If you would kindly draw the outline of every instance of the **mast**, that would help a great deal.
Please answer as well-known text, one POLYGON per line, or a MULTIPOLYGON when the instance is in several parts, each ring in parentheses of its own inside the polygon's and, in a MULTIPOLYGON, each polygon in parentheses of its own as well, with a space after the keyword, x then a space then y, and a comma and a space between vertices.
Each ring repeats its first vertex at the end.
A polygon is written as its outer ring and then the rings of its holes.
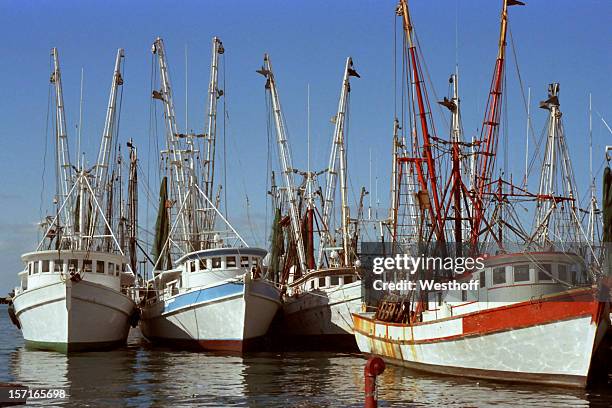
POLYGON ((130 264, 133 271, 136 271, 137 263, 136 249, 137 245, 138 231, 138 189, 137 168, 138 160, 136 147, 131 140, 127 145, 130 150, 129 157, 130 162, 129 167, 128 192, 128 212, 127 216, 128 234, 128 244, 130 264))
POLYGON ((287 195, 287 200, 289 205, 292 237, 297 251, 299 272, 305 274, 307 270, 305 251, 301 231, 297 197, 298 190, 295 184, 293 175, 294 171, 288 142, 286 134, 286 128, 283 117, 275 80, 270 59, 268 54, 264 54, 264 66, 257 72, 265 76, 267 80, 266 87, 270 93, 276 128, 277 140, 282 171, 285 181, 285 191, 287 195))
POLYGON ((359 77, 359 74, 354 70, 352 58, 348 57, 346 61, 337 113, 335 117, 335 124, 333 140, 327 172, 326 179, 326 185, 322 215, 323 232, 321 236, 321 241, 318 252, 317 267, 321 267, 326 246, 332 241, 329 222, 334 200, 337 177, 338 176, 340 180, 341 202, 341 223, 344 257, 344 266, 349 266, 349 257, 350 239, 349 226, 350 212, 348 204, 347 191, 347 176, 346 172, 347 164, 345 146, 345 125, 346 113, 350 88, 350 77, 353 76, 359 77), (337 163, 339 160, 339 175, 337 171, 337 163))
POLYGON ((536 241, 543 245, 556 241, 567 242, 578 242, 581 237, 576 204, 576 185, 566 143, 561 119, 562 115, 558 95, 560 87, 558 83, 549 84, 548 93, 548 99, 540 103, 540 108, 549 110, 548 127, 537 200, 535 224, 536 228, 534 237, 536 241), (564 200, 567 204, 563 205, 564 200))
POLYGON ((431 147, 432 143, 430 136, 435 136, 435 131, 423 78, 415 41, 413 28, 407 1, 400 0, 398 15, 403 17, 404 30, 407 43, 411 69, 412 85, 416 93, 416 101, 418 108, 418 121, 420 125, 422 140, 420 144, 416 133, 414 142, 417 147, 421 144, 421 153, 415 150, 415 154, 419 153, 419 157, 411 158, 417 171, 417 176, 422 193, 419 195, 425 197, 422 208, 428 212, 432 227, 439 241, 445 242, 443 221, 441 217, 443 213, 442 204, 439 197, 435 163, 431 147), (433 198, 433 207, 428 201, 433 198))
POLYGON ((589 241, 592 246, 595 242, 595 235, 598 218, 597 216, 600 212, 597 206, 595 179, 593 175, 592 132, 592 105, 591 94, 589 94, 589 175, 591 182, 590 188, 591 196, 589 209, 588 232, 589 241))
POLYGON ((454 241, 456 245, 456 255, 461 257, 465 231, 469 234, 470 225, 469 220, 469 216, 471 208, 469 199, 469 191, 464 179, 471 180, 471 165, 465 154, 464 147, 474 148, 474 144, 468 144, 463 141, 458 80, 458 70, 450 76, 449 81, 452 87, 452 93, 450 101, 447 97, 437 103, 449 109, 451 113, 450 141, 451 171, 447 186, 445 190, 445 197, 450 190, 448 202, 445 199, 446 207, 446 212, 444 215, 444 221, 448 220, 448 212, 453 208, 453 215, 451 219, 454 220, 454 241))
MULTIPOLYGON (((187 136, 178 132, 174 105, 166 55, 163 40, 158 37, 155 41, 152 47, 152 52, 157 55, 160 69, 161 91, 153 91, 153 98, 161 100, 164 106, 166 125, 166 152, 169 157, 169 167, 171 187, 171 191, 176 201, 180 206, 184 204, 185 211, 179 212, 182 233, 185 244, 185 250, 188 251, 188 244, 191 238, 189 232, 191 228, 188 215, 191 209, 190 203, 182 203, 188 194, 188 190, 193 182, 193 163, 192 156, 193 148, 183 148, 181 138, 187 138, 187 136)), ((187 144, 193 144, 188 141, 187 144)))
POLYGON ((115 134, 116 128, 117 108, 116 110, 118 88, 123 85, 123 80, 121 70, 121 63, 124 57, 124 49, 120 48, 117 52, 113 76, 109 98, 104 128, 99 150, 97 162, 95 168, 95 182, 94 187, 98 200, 102 199, 107 182, 111 151, 113 144, 113 138, 115 134))
MULTIPOLYGON (((117 52, 116 57, 108 104, 104 127, 99 149, 98 157, 95 167, 94 180, 92 184, 96 198, 100 202, 102 206, 105 198, 109 200, 107 207, 108 211, 107 217, 110 221, 110 215, 112 203, 112 197, 113 191, 109 186, 113 182, 108 180, 108 172, 110 165, 112 147, 117 125, 117 102, 118 88, 123 85, 123 80, 121 70, 121 63, 124 57, 124 49, 120 48, 117 52), (108 195, 105 197, 105 192, 108 191, 108 195)), ((89 235, 93 237, 97 228, 98 218, 97 212, 90 213, 89 235)), ((111 241, 106 240, 109 246, 111 241)), ((81 228, 85 227, 81 224, 81 228)))
POLYGON ((212 51, 210 73, 210 79, 208 91, 208 111, 207 116, 208 120, 207 131, 205 136, 206 144, 206 154, 204 160, 204 192, 212 201, 215 167, 215 153, 217 126, 217 101, 224 94, 222 90, 218 88, 218 69, 219 55, 224 54, 225 50, 221 41, 218 37, 214 37, 212 41, 212 51))
POLYGON ((498 48, 498 52, 491 84, 480 137, 476 142, 479 147, 475 161, 474 186, 473 197, 474 205, 473 224, 471 234, 471 243, 474 250, 476 250, 480 234, 480 226, 483 221, 487 207, 484 201, 484 195, 490 193, 497 149, 499 130, 499 124, 502 107, 502 98, 506 45, 508 17, 507 10, 508 6, 525 4, 517 0, 502 0, 502 7, 498 48))
POLYGON ((392 232, 393 242, 397 234, 398 200, 399 189, 398 178, 398 164, 399 152, 401 145, 399 138, 399 131, 400 127, 398 117, 394 118, 393 129, 392 154, 391 188, 391 201, 389 218, 392 223, 392 232))
MULTIPOLYGON (((50 82, 54 84, 56 104, 56 158, 58 169, 60 174, 58 178, 59 184, 59 192, 60 196, 57 204, 60 205, 67 199, 73 184, 71 176, 71 165, 67 137, 62 84, 61 77, 59 57, 57 48, 53 48, 51 52, 54 64, 54 69, 51 75, 50 82)), ((69 234, 72 223, 70 215, 70 205, 64 205, 64 224, 69 234)))

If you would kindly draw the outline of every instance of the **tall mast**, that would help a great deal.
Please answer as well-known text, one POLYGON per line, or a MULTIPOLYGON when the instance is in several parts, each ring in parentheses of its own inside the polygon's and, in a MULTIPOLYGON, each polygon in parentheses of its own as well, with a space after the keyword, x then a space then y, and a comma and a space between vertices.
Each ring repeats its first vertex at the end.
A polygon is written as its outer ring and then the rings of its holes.
POLYGON ((129 168, 128 193, 128 211, 127 218, 129 245, 128 243, 130 263, 133 271, 137 270, 137 254, 138 222, 138 192, 137 167, 138 161, 136 148, 132 141, 127 144, 130 150, 129 157, 130 161, 129 168))
POLYGON ((111 151, 113 144, 113 140, 116 130, 117 109, 116 109, 118 89, 123 84, 123 80, 121 70, 121 63, 124 56, 124 49, 120 48, 117 52, 112 82, 110 92, 104 128, 99 150, 97 162, 95 169, 95 176, 94 187, 98 200, 102 199, 107 182, 111 151))
POLYGON ((208 91, 208 111, 207 115, 208 121, 206 136, 206 153, 204 163, 204 192, 212 201, 215 167, 215 153, 217 126, 217 101, 223 94, 223 90, 218 89, 218 69, 219 55, 223 54, 225 50, 221 41, 218 37, 214 37, 212 41, 212 51, 210 73, 210 79, 208 91))
MULTIPOLYGON (((96 198, 102 206, 105 198, 110 200, 107 207, 109 212, 112 204, 112 189, 108 188, 110 184, 108 178, 108 172, 110 164, 111 151, 113 146, 113 139, 116 133, 117 121, 117 102, 118 88, 123 85, 123 80, 121 70, 121 63, 124 57, 124 51, 121 47, 117 52, 110 92, 103 133, 101 138, 98 156, 95 168, 95 177, 92 184, 96 198), (105 193, 108 189, 109 195, 105 197, 105 193)), ((96 230, 98 221, 98 212, 93 212, 90 216, 89 235, 93 236, 96 230)))
POLYGON ((401 0, 397 13, 403 17, 403 24, 408 47, 412 79, 412 85, 416 93, 416 101, 418 108, 418 121, 420 126, 421 142, 415 133, 414 144, 422 148, 421 152, 415 149, 414 153, 420 155, 413 160, 421 190, 427 195, 427 200, 433 199, 433 205, 425 205, 433 228, 439 241, 445 241, 442 216, 442 204, 439 196, 435 164, 431 146, 432 144, 431 136, 435 136, 435 131, 431 117, 428 99, 417 53, 414 29, 411 20, 407 0, 401 0))
POLYGON ((449 180, 450 191, 450 195, 446 210, 454 208, 454 241, 456 245, 456 250, 457 256, 461 256, 463 238, 464 240, 463 231, 469 229, 469 224, 464 221, 468 219, 467 214, 468 208, 462 205, 462 200, 467 194, 467 188, 462 177, 465 173, 467 179, 470 179, 470 170, 469 165, 466 161, 462 146, 463 146, 460 109, 460 103, 458 81, 458 75, 457 71, 449 77, 449 82, 452 86, 452 95, 450 100, 445 97, 443 101, 437 103, 448 108, 451 113, 451 126, 450 130, 451 142, 451 166, 452 164, 451 176, 449 180))
POLYGON ((479 146, 477 155, 475 159, 474 187, 474 204, 473 225, 471 233, 471 242, 475 250, 480 236, 480 226, 484 218, 487 207, 484 202, 484 195, 490 193, 497 149, 500 117, 502 108, 502 98, 506 45, 508 17, 507 10, 508 6, 525 4, 516 0, 502 0, 502 7, 498 48, 498 52, 483 122, 480 137, 477 142, 479 146))
MULTIPOLYGON (((72 187, 73 182, 71 176, 71 165, 67 137, 62 84, 61 77, 59 57, 57 48, 53 48, 51 52, 53 58, 54 66, 50 81, 54 85, 56 104, 56 156, 57 164, 60 175, 58 179, 60 185, 59 192, 61 194, 58 201, 58 206, 68 199, 68 195, 72 187)), ((70 205, 64 205, 64 224, 68 232, 72 224, 70 213, 70 205)))
POLYGON ((349 266, 349 254, 350 240, 349 225, 350 211, 348 206, 347 189, 346 169, 347 165, 345 146, 345 123, 347 106, 347 102, 350 90, 350 76, 360 77, 354 69, 352 60, 349 56, 346 61, 337 113, 335 117, 335 125, 333 139, 327 173, 326 182, 326 186, 322 216, 323 231, 319 248, 317 263, 317 267, 321 267, 326 246, 332 241, 331 236, 331 229, 329 223, 334 200, 336 183, 338 174, 337 167, 337 161, 339 161, 339 173, 341 196, 342 235, 344 256, 344 265, 349 266))
MULTIPOLYGON (((187 149, 182 146, 181 139, 187 136, 179 133, 177 125, 170 80, 164 45, 163 40, 158 37, 155 41, 152 47, 152 53, 157 54, 159 63, 161 82, 161 91, 153 91, 153 98, 162 100, 164 106, 166 125, 166 152, 169 157, 170 178, 172 186, 171 191, 178 206, 182 206, 184 198, 187 196, 190 182, 196 181, 191 177, 193 174, 193 163, 192 156, 193 148, 187 149)), ((189 217, 185 215, 189 213, 190 206, 186 202, 184 206, 187 211, 181 212, 180 217, 183 239, 186 246, 184 249, 188 249, 188 243, 191 237, 189 233, 190 228, 189 217)))
POLYGON ((534 240, 542 245, 556 241, 567 242, 578 242, 581 235, 577 212, 576 201, 577 194, 575 181, 563 130, 561 118, 562 114, 559 108, 559 83, 549 84, 548 99, 540 103, 540 107, 549 111, 548 128, 537 201, 534 240), (569 202, 563 205, 563 201, 569 202))
POLYGON ((589 175, 591 182, 590 188, 591 194, 589 212, 588 233, 590 244, 594 246, 595 240, 595 233, 597 221, 597 215, 599 211, 597 207, 597 203, 595 183, 595 179, 593 176, 593 165, 592 142, 592 105, 591 94, 589 94, 589 175))
POLYGON ((296 246, 298 256, 299 270, 302 274, 306 273, 307 269, 304 245, 302 237, 297 199, 297 188, 295 184, 293 175, 294 171, 288 142, 286 134, 285 126, 275 80, 270 59, 268 54, 264 54, 264 66, 257 72, 267 77, 266 88, 270 93, 276 128, 277 142, 283 175, 285 180, 285 190, 290 212, 291 229, 293 240, 296 246))

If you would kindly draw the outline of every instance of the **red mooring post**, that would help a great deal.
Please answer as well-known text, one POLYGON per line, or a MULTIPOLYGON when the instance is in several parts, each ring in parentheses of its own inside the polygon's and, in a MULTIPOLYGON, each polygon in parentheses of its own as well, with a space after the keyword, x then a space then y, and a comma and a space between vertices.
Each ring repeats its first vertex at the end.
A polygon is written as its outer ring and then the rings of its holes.
POLYGON ((385 364, 383 360, 379 357, 370 357, 367 362, 364 369, 365 385, 365 408, 377 408, 376 387, 376 377, 384 372, 385 368, 385 364))

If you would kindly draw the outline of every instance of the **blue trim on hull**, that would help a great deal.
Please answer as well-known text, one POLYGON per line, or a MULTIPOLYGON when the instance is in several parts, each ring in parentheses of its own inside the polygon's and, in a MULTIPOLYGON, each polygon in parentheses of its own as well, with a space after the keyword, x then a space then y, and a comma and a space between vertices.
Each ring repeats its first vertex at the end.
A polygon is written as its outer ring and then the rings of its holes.
POLYGON ((217 286, 195 290, 178 295, 167 302, 162 313, 168 313, 182 308, 191 306, 200 303, 214 301, 214 300, 231 296, 241 295, 244 291, 244 283, 240 282, 229 282, 217 286))

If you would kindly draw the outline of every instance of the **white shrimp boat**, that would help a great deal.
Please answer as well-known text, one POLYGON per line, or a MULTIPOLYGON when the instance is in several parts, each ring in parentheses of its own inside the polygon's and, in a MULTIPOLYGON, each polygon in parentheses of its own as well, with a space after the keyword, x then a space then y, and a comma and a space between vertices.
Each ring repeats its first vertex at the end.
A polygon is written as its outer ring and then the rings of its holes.
MULTIPOLYGON (((276 83, 270 58, 266 53, 263 67, 257 72, 266 77, 266 88, 270 94, 271 112, 274 112, 279 158, 285 187, 280 194, 274 182, 271 193, 277 213, 273 235, 272 263, 280 266, 272 269, 282 269, 278 280, 287 286, 284 295, 282 324, 278 334, 291 344, 331 348, 355 348, 353 333, 352 313, 360 311, 362 306, 362 288, 356 249, 361 210, 355 220, 350 218, 347 193, 347 156, 345 146, 345 127, 350 89, 350 77, 359 77, 349 56, 346 60, 337 112, 334 118, 334 130, 328 167, 326 171, 326 182, 320 214, 318 237, 318 255, 315 261, 314 245, 316 205, 316 172, 294 170, 276 83), (287 205, 289 214, 284 225, 288 229, 289 241, 288 247, 295 249, 295 254, 279 255, 277 246, 284 246, 281 234, 281 207, 283 203, 287 205), (336 232, 331 224, 336 191, 336 183, 340 181, 341 217, 340 237, 336 237, 336 232), (303 186, 296 186, 293 173, 303 173, 304 181, 303 186)), ((361 203, 366 192, 362 189, 361 203)))
POLYGON ((242 352, 257 346, 257 340, 265 335, 280 306, 280 291, 274 284, 256 275, 266 251, 258 248, 222 248, 197 251, 189 254, 178 260, 176 269, 164 271, 157 275, 155 284, 164 290, 158 297, 144 303, 140 329, 144 336, 152 342, 185 348, 242 352))
POLYGON ((56 201, 58 207, 56 216, 47 218, 41 225, 45 231, 36 251, 21 256, 25 269, 19 273, 20 286, 15 288, 9 310, 10 318, 21 330, 27 347, 68 352, 116 347, 125 344, 131 323, 135 325, 139 315, 135 304, 129 293, 135 279, 126 257, 114 233, 118 217, 113 216, 115 208, 106 191, 113 181, 109 174, 112 141, 117 124, 116 113, 117 89, 123 82, 120 69, 123 56, 123 48, 117 54, 105 127, 94 177, 80 163, 73 167, 69 160, 58 52, 52 49, 55 67, 51 80, 55 88, 57 112, 57 163, 61 194, 56 201), (101 209, 102 204, 107 204, 106 210, 101 209))
POLYGON ((21 257, 27 268, 20 273, 21 284, 16 290, 12 301, 15 317, 19 323, 27 347, 38 349, 46 349, 67 352, 113 348, 125 344, 130 326, 136 322, 137 314, 134 301, 128 296, 126 288, 135 283, 133 274, 124 272, 127 260, 123 256, 106 252, 68 251, 47 250, 28 253, 21 257))
POLYGON ((313 342, 330 345, 328 342, 338 345, 354 344, 353 329, 353 314, 362 311, 362 285, 361 281, 353 268, 340 268, 335 268, 316 270, 289 285, 288 293, 285 297, 283 307, 284 330, 286 336, 299 337, 301 343, 309 343, 313 342))
POLYGON ((218 89, 218 57, 225 52, 221 41, 214 37, 212 49, 211 78, 209 88, 208 127, 203 147, 195 134, 178 134, 164 44, 161 38, 156 39, 153 49, 159 60, 161 79, 161 91, 154 91, 153 97, 162 101, 166 112, 167 142, 173 149, 161 153, 169 156, 168 176, 162 179, 159 211, 154 248, 154 275, 148 282, 142 305, 141 332, 151 342, 179 347, 242 352, 253 346, 257 339, 265 335, 280 306, 280 289, 262 274, 262 263, 266 250, 250 247, 219 211, 212 195, 213 186, 217 99, 224 93, 218 89), (204 170, 201 174, 194 170, 198 165, 197 151, 205 151, 204 170), (218 217, 228 229, 224 231, 215 230, 218 217), (171 183, 171 200, 168 199, 168 182, 171 183))

